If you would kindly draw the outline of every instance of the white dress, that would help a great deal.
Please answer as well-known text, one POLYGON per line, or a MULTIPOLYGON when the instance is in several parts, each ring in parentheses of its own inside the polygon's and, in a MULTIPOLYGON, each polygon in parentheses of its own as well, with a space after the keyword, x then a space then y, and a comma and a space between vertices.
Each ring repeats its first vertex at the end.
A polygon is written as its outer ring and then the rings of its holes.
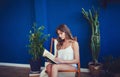
MULTIPOLYGON (((74 58, 74 52, 71 45, 67 47, 68 48, 58 50, 58 58, 61 58, 63 60, 73 60, 74 58)), ((47 73, 45 73, 46 67, 45 70, 44 68, 40 74, 40 77, 48 77, 47 73)), ((75 64, 70 64, 73 66, 77 68, 77 65, 75 64)))
MULTIPOLYGON (((73 60, 74 58, 74 52, 71 45, 67 47, 68 48, 58 50, 58 58, 62 59, 63 60, 73 60)), ((77 67, 77 65, 75 64, 71 64, 72 66, 77 67)))

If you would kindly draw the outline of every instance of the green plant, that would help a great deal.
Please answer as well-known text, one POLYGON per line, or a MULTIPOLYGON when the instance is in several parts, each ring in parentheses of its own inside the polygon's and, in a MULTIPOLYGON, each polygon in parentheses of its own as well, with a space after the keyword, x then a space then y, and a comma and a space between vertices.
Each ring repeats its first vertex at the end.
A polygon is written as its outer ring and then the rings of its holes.
POLYGON ((120 73, 120 68, 119 70, 120 66, 120 57, 114 57, 111 55, 103 57, 103 62, 104 60, 103 65, 104 69, 106 72, 113 73, 120 73))
POLYGON ((32 29, 30 30, 29 41, 29 46, 28 44, 29 49, 29 53, 32 57, 33 60, 35 60, 39 59, 40 56, 42 56, 44 49, 43 43, 44 45, 44 43, 50 35, 51 34, 48 34, 44 35, 43 30, 46 28, 43 26, 41 26, 37 28, 37 24, 35 22, 32 26, 32 29))
POLYGON ((100 33, 99 22, 98 18, 99 14, 98 16, 98 10, 97 12, 94 8, 90 9, 88 10, 90 11, 85 11, 83 7, 82 9, 82 12, 83 16, 87 19, 90 24, 92 29, 91 42, 92 58, 94 63, 97 64, 98 62, 98 58, 100 50, 100 33))

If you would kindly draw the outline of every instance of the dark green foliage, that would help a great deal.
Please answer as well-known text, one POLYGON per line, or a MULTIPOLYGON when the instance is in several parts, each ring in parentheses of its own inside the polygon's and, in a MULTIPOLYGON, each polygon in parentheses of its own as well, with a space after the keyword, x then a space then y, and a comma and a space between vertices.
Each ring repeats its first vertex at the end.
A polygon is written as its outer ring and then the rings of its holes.
POLYGON ((103 58, 104 63, 103 61, 104 66, 102 67, 106 70, 105 71, 112 73, 120 73, 120 57, 107 56, 103 58))
POLYGON ((43 26, 41 26, 37 28, 37 26, 35 22, 32 27, 32 30, 30 30, 29 41, 29 46, 28 44, 29 49, 29 53, 32 57, 33 60, 35 60, 39 59, 40 56, 42 56, 44 49, 43 43, 44 45, 44 43, 50 35, 51 34, 48 34, 44 35, 43 30, 46 28, 43 26))

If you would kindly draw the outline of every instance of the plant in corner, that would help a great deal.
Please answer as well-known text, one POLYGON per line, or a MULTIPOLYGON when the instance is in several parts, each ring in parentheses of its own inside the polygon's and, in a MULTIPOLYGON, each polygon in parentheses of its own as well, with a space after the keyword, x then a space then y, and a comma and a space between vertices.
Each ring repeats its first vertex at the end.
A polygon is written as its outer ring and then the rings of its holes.
POLYGON ((43 45, 44 43, 50 35, 51 34, 48 34, 44 35, 43 30, 46 28, 43 26, 41 26, 37 28, 37 24, 35 22, 32 26, 32 29, 30 30, 29 41, 28 48, 29 46, 29 54, 30 54, 32 58, 30 62, 31 70, 32 71, 40 71, 40 70, 41 65, 40 60, 41 62, 40 55, 41 57, 44 51, 44 46, 43 45))
POLYGON ((116 56, 109 55, 104 57, 103 58, 103 62, 104 60, 103 64, 103 68, 105 72, 105 76, 108 77, 120 77, 120 56, 114 57, 116 56))
POLYGON ((82 13, 85 19, 90 23, 92 31, 91 40, 91 48, 92 58, 92 62, 89 63, 89 68, 91 73, 92 70, 94 73, 93 72, 93 76, 95 72, 95 74, 95 75, 99 75, 100 71, 102 67, 102 64, 98 62, 98 59, 100 51, 100 33, 99 22, 98 18, 99 16, 98 11, 93 8, 91 9, 88 10, 90 11, 85 11, 83 7, 82 9, 82 13), (94 68, 91 68, 92 67, 94 68))

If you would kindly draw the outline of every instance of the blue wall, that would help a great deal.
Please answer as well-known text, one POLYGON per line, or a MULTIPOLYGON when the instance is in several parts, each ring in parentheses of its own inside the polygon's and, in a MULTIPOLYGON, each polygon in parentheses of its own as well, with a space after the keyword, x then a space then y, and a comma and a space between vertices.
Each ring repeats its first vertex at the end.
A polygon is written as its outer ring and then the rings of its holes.
POLYGON ((28 42, 28 36, 31 25, 34 20, 35 20, 34 15, 34 7, 33 9, 34 4, 32 0, 24 0, 26 1, 18 0, 4 0, 0 2, 1 3, 0 8, 0 37, 1 35, 0 40, 0 62, 4 62, 17 63, 28 63, 28 57, 29 59, 28 53, 26 47, 26 46, 28 42))
POLYGON ((115 56, 119 56, 120 52, 119 53, 120 47, 119 48, 120 42, 119 40, 120 38, 119 32, 120 34, 120 7, 119 3, 109 3, 106 8, 104 8, 100 5, 100 1, 94 0, 68 0, 16 0, 10 0, 12 1, 6 0, 4 0, 0 2, 1 3, 0 8, 0 53, 0 62, 18 63, 22 63, 24 64, 29 63, 29 61, 30 57, 28 53, 28 49, 26 46, 28 43, 28 37, 29 31, 33 22, 36 21, 38 25, 43 25, 46 27, 45 32, 51 34, 50 38, 46 41, 45 46, 48 50, 49 49, 50 39, 52 37, 56 37, 55 30, 58 25, 62 23, 64 23, 68 25, 73 35, 78 37, 78 41, 80 46, 80 53, 81 67, 87 67, 88 62, 91 61, 90 45, 89 47, 90 41, 91 27, 83 17, 81 13, 81 8, 85 8, 85 11, 89 9, 94 5, 95 8, 100 8, 100 15, 99 20, 100 20, 101 40, 101 44, 100 61, 103 56, 111 55, 115 56))

